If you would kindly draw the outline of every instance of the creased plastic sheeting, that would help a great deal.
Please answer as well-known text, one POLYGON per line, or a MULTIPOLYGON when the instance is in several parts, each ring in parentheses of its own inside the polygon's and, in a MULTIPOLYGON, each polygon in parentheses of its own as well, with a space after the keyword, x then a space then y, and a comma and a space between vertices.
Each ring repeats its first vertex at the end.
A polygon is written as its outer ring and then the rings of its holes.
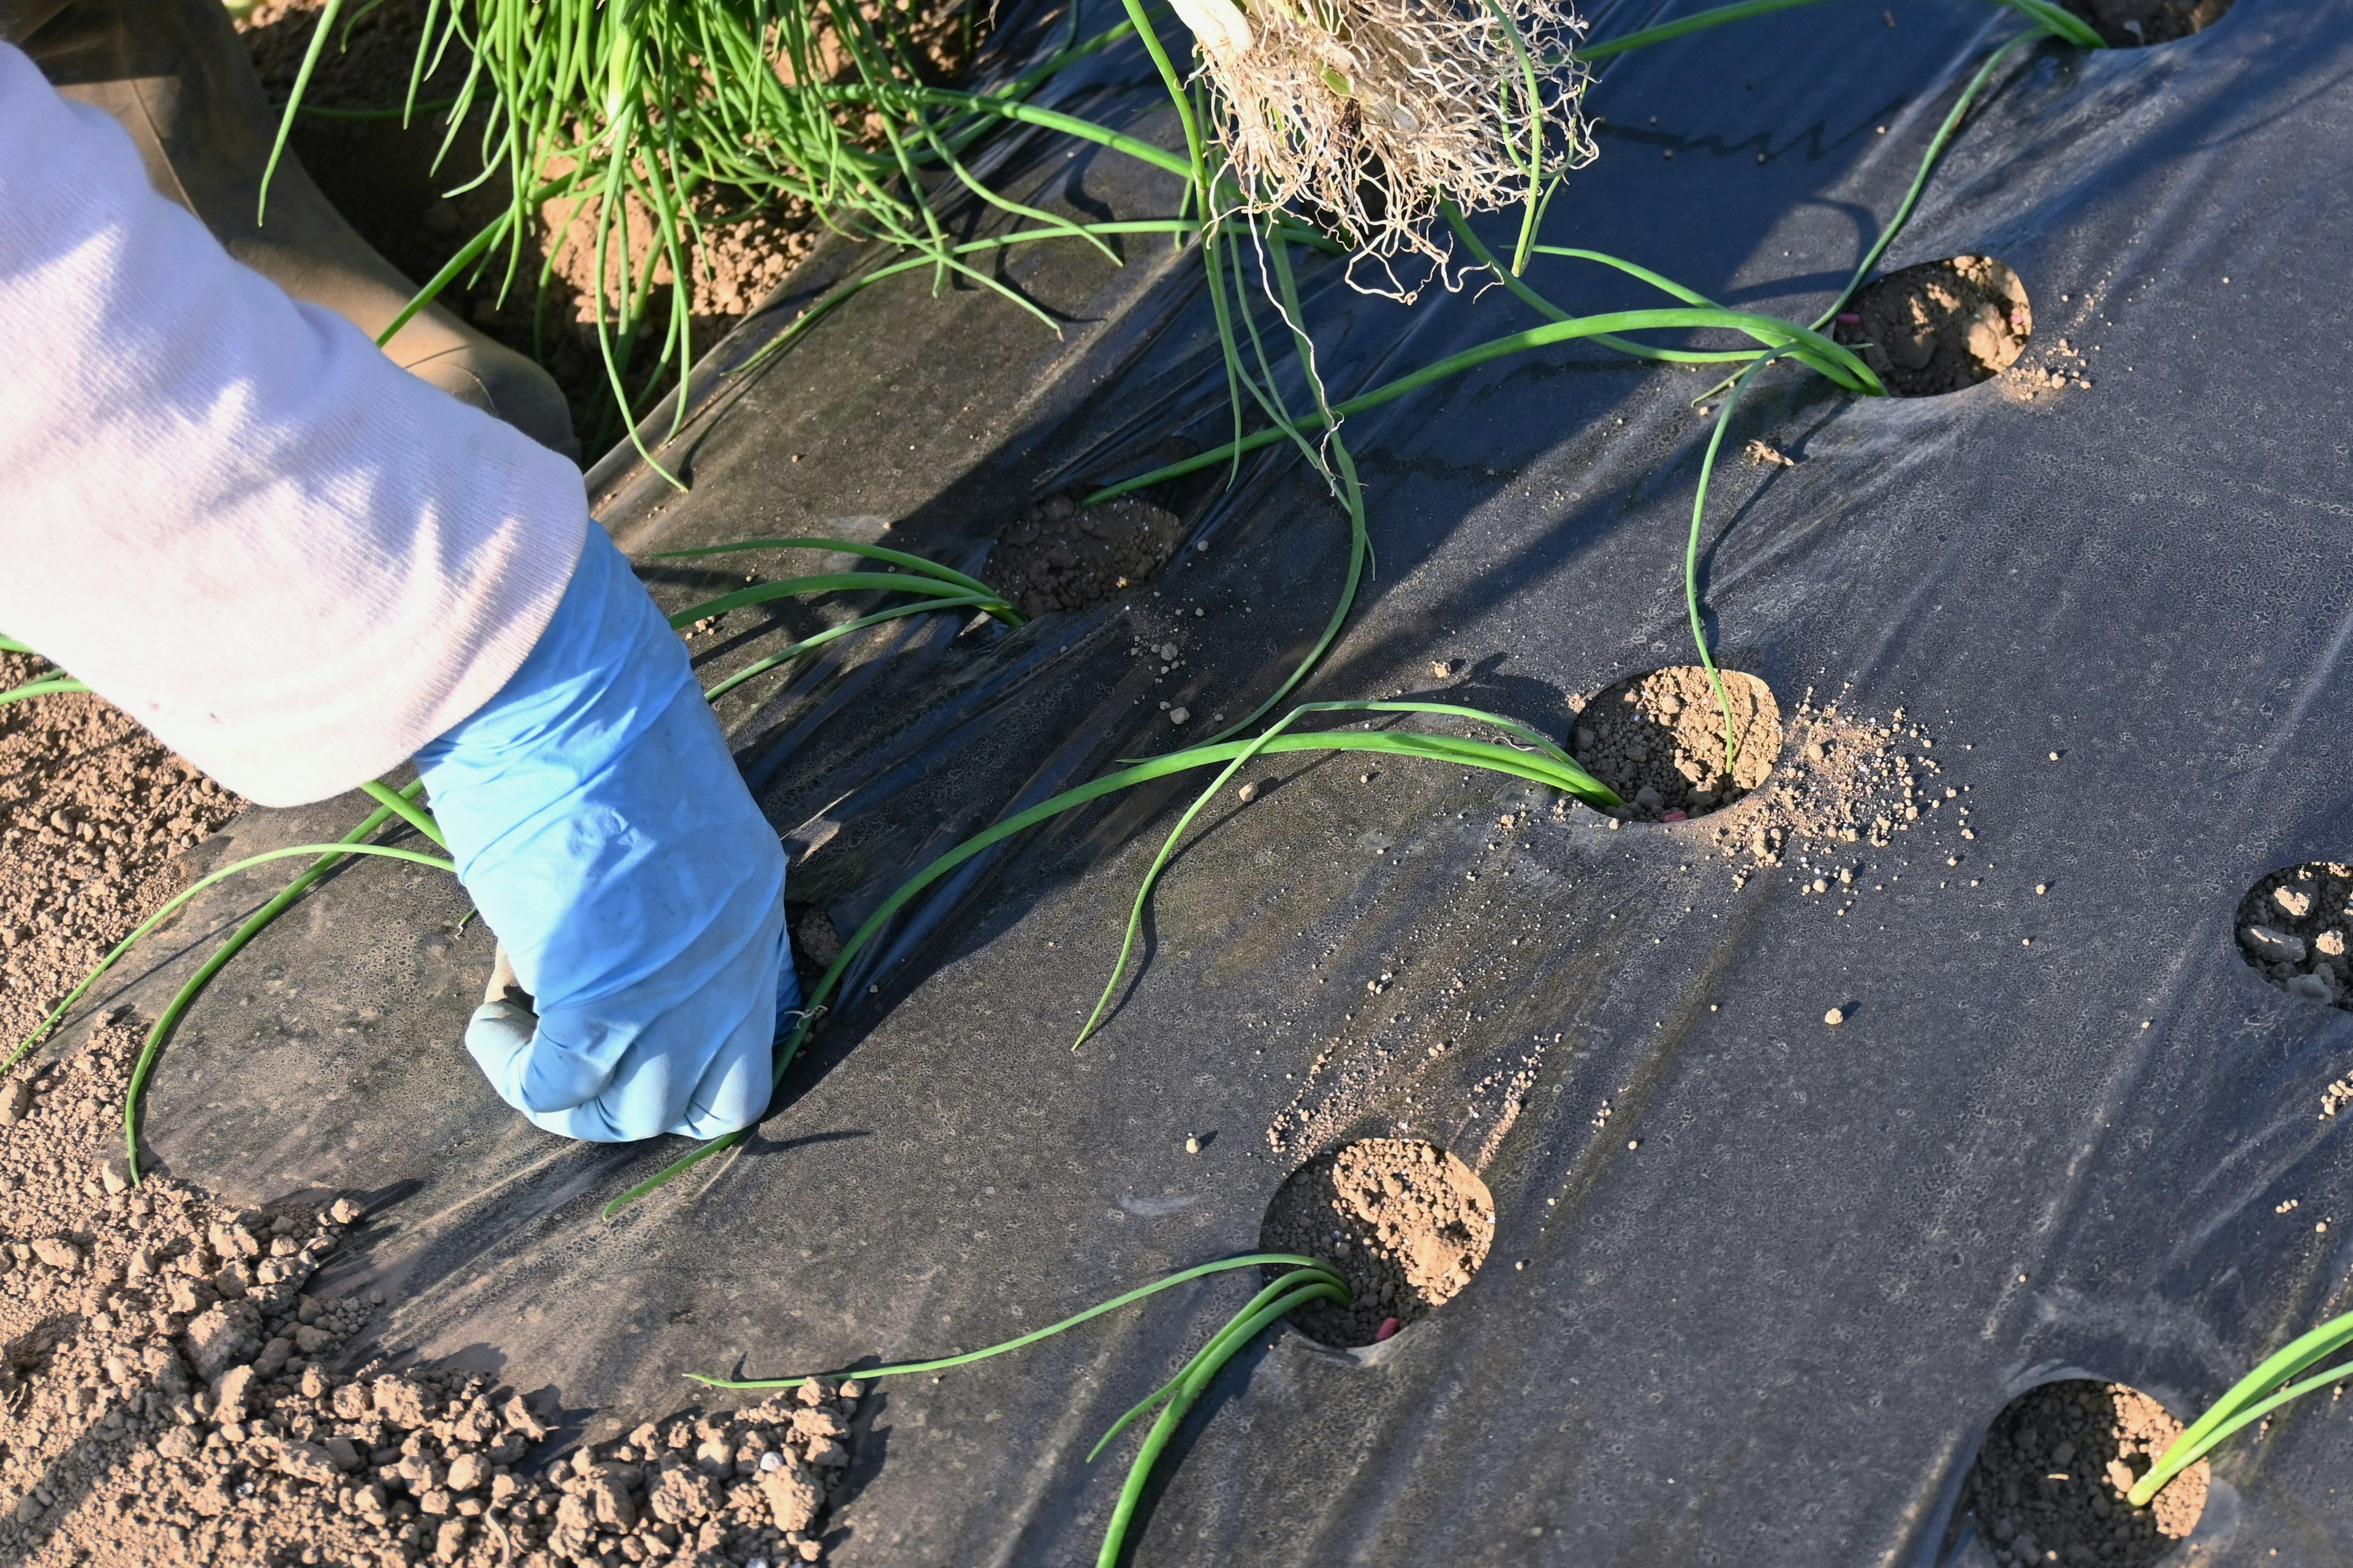
MULTIPOLYGON (((1799 466, 1720 468, 1704 584, 1721 656, 1777 689, 1924 724, 1975 837, 1941 809, 1884 850, 1845 845, 1868 890, 1844 917, 1773 873, 1735 886, 1708 822, 1618 830, 1520 785, 1394 760, 1270 764, 1257 802, 1213 809, 1155 898, 1143 970, 1099 1038, 1070 1051, 1183 780, 1101 805, 974 861, 878 943, 748 1146, 607 1225, 596 1206, 676 1152, 563 1145, 518 1123, 474 1078, 456 1042, 491 948, 453 888, 401 867, 356 867, 220 977, 157 1073, 145 1134, 173 1172, 256 1200, 315 1184, 376 1193, 374 1240, 323 1287, 388 1286, 387 1349, 475 1358, 608 1426, 688 1405, 684 1370, 776 1373, 989 1343, 1177 1267, 1245 1248, 1281 1176, 1323 1146, 1404 1123, 1470 1159, 1497 1199, 1493 1257, 1455 1302, 1380 1347, 1343 1356, 1279 1332, 1240 1359, 1190 1423, 1134 1538, 1156 1563, 1984 1563, 1951 1510, 1984 1424, 2033 1381, 2071 1371, 2138 1384, 2186 1413, 2344 1300, 2346 1138, 2321 1095, 2353 1061, 2346 1014, 2272 988, 2237 957, 2230 922, 2244 889, 2275 867, 2347 854, 2348 439, 2337 374, 2347 332, 2353 18, 2342 8, 2243 0, 2205 35, 2144 52, 2029 51, 1968 125, 1885 268, 1965 251, 2008 260, 2032 291, 2038 355, 2066 338, 2094 385, 2025 400, 1998 383, 1933 401, 1857 401, 1782 366, 1759 379, 1726 446, 1765 437, 1799 466)), ((1321 626, 1345 561, 1345 521, 1297 459, 1276 453, 1180 491, 1185 563, 1122 605, 1004 634, 944 619, 892 623, 723 700, 719 711, 797 859, 792 888, 849 929, 923 861, 1003 813, 1177 740, 1158 702, 1233 715, 1272 687, 1321 626), (1182 648, 1165 680, 1134 642, 1182 648)), ((993 295, 912 278, 874 289, 703 403, 673 452, 692 493, 608 464, 602 514, 633 552, 809 531, 881 539, 967 567, 1036 492, 1148 466, 1165 438, 1221 439, 1224 383, 1198 268, 1157 237, 1128 241, 1124 271, 1071 246, 1009 255, 1004 276, 1067 321, 1059 341, 993 295)), ((1514 357, 1350 420, 1379 567, 1311 696, 1444 690, 1565 733, 1572 699, 1688 653, 1679 584, 1704 380, 1575 345, 1514 357)), ((1998 6, 1828 3, 1622 57, 1593 93, 1605 153, 1552 206, 1546 239, 1627 255, 1727 303, 1810 319, 1891 212, 1961 80, 2019 23, 1998 6)), ((1119 1461, 1080 1462, 1096 1433, 1194 1349, 1250 1288, 1227 1278, 945 1380, 881 1384, 832 1550, 840 1563, 1086 1562, 1117 1489, 1119 1461)), ((2200 1561, 2327 1563, 2353 1555, 2343 1408, 2309 1399, 2221 1450, 2200 1561)), ((1357 297, 1323 265, 1303 284, 1335 396, 1534 321, 1502 290, 1435 291, 1412 311, 1357 297)), ((995 165, 1022 199, 1125 218, 1169 211, 1166 177, 1041 136, 995 165)), ((1060 106, 1172 137, 1142 56, 1114 49, 1056 89, 1060 106)), ((849 610, 790 605, 697 654, 713 678, 849 610)), ((1572 310, 1651 303, 1617 274, 1541 258, 1529 280, 1572 310)), ((667 605, 785 561, 760 555, 648 567, 667 605)), ((338 829, 355 811, 248 816, 217 852, 338 829)))

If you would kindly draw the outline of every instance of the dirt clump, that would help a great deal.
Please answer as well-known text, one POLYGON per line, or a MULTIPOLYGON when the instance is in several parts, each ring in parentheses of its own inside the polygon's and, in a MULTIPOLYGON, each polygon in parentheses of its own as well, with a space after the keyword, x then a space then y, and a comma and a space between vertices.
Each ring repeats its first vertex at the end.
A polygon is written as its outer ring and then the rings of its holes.
POLYGON ((1460 1292, 1486 1258, 1494 1233, 1494 1205, 1486 1184, 1458 1158, 1418 1139, 1366 1139, 1324 1152, 1303 1164, 1285 1180, 1270 1204, 1260 1233, 1261 1250, 1297 1253, 1328 1262, 1348 1281, 1355 1298, 1348 1307, 1323 1300, 1293 1310, 1290 1319, 1311 1339, 1339 1347, 1366 1346, 1428 1314, 1460 1292))
POLYGON ((1908 267, 1866 285, 1835 321, 1835 340, 1855 348, 1894 396, 1927 396, 1961 390, 1998 374, 2020 357, 2032 334, 2031 310, 2024 285, 2006 264, 1989 258, 1964 256, 1908 267))
POLYGON ((2348 942, 2353 942, 2353 865, 2316 862, 2283 868, 2261 879, 2241 901, 2233 926, 2242 957, 2273 984, 2302 997, 2353 1010, 2353 959, 2348 959, 2348 942))
POLYGON ((1040 500, 1002 532, 981 575, 1032 616, 1058 610, 1084 610, 1107 602, 1148 579, 1174 558, 1180 542, 1181 520, 1172 512, 1134 497, 1121 497, 1092 508, 1083 508, 1071 496, 1056 494, 1040 500))
POLYGON ((2156 1400, 2126 1385, 2070 1379, 2039 1385, 2010 1403, 1990 1427, 1965 1486, 1962 1507, 1976 1521, 2000 1568, 2052 1563, 2146 1568, 2162 1559, 2190 1533, 2205 1506, 2210 1469, 2203 1460, 2181 1473, 2144 1509, 2133 1509, 2125 1499, 2131 1486, 2148 1470, 2182 1428, 2156 1400))
POLYGON ((1608 687, 1583 705, 1574 727, 1570 751, 1585 768, 1627 801, 1624 820, 1678 821, 1720 809, 1751 792, 1768 776, 1781 750, 1782 724, 1777 703, 1765 682, 1739 671, 1722 672, 1737 748, 1731 778, 1725 778, 1725 714, 1705 668, 1678 665, 1631 677, 1608 687))
POLYGON ((2134 47, 2173 41, 2205 29, 2229 11, 2233 0, 2062 0, 2068 10, 2088 21, 2110 47, 2134 47))
MULTIPOLYGON (((237 814, 244 803, 169 751, 126 716, 95 694, 58 694, 0 705, 0 1055, 12 1047, 110 948, 186 880, 174 858, 237 814)), ((36 658, 0 654, 0 690, 54 672, 36 658)))

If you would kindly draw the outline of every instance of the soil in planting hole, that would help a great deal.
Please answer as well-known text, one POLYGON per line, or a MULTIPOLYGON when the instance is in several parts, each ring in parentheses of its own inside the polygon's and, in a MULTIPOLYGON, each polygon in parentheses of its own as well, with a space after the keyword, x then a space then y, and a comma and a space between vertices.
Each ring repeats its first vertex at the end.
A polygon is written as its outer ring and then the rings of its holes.
POLYGON ((2062 0, 2067 9, 2089 22, 2110 47, 2136 47, 2172 41, 2205 29, 2228 12, 2233 0, 2062 0))
POLYGON ((1001 532, 982 575, 1032 616, 1056 610, 1085 610, 1117 597, 1165 567, 1176 552, 1183 523, 1176 514, 1134 497, 1123 497, 1086 509, 1069 495, 1055 494, 1031 506, 1022 518, 1001 532))
POLYGON ((2348 943, 2353 937, 2353 865, 2316 862, 2283 868, 2261 879, 2241 901, 2234 925, 2241 955, 2274 984, 2300 996, 2353 1010, 2353 969, 2348 969, 2348 943))
POLYGON ((1731 669, 1721 672, 1732 718, 1736 754, 1731 778, 1725 778, 1725 713, 1705 668, 1678 665, 1629 678, 1604 689, 1583 707, 1575 724, 1570 750, 1579 763, 1627 801, 1629 821, 1672 821, 1705 815, 1736 802, 1765 781, 1774 765, 1783 742, 1780 714, 1769 688, 1755 677, 1731 669))
POLYGON ((2156 1400, 2126 1385, 2070 1379, 2039 1385, 2011 1402, 1993 1422, 1964 1489, 1962 1506, 1975 1520, 2001 1568, 2048 1563, 2145 1568, 2166 1557, 2193 1530, 2205 1505, 2210 1468, 2202 1461, 2181 1473, 2146 1508, 2134 1509, 2125 1500, 2131 1485, 2147 1472, 2182 1428, 2156 1400))
MULTIPOLYGON (((1293 1171, 1273 1195, 1261 1227, 1261 1250, 1302 1254, 1330 1263, 1348 1282, 1355 1299, 1349 1307, 1322 1300, 1293 1311, 1291 1320, 1306 1336, 1331 1346, 1357 1347, 1379 1342, 1385 1322, 1403 1328, 1459 1294, 1486 1258, 1494 1232, 1493 1202, 1486 1185, 1461 1159, 1417 1139, 1367 1139, 1320 1154, 1293 1171)), ((1284 1271, 1269 1268, 1270 1279, 1284 1271)))
POLYGON ((1894 396, 1928 396, 1959 391, 1994 376, 2018 360, 2031 334, 2031 311, 2026 289, 2015 273, 2002 262, 1989 258, 1962 256, 1906 268, 1864 286, 1837 320, 1833 334, 1839 342, 1854 346, 1894 396))

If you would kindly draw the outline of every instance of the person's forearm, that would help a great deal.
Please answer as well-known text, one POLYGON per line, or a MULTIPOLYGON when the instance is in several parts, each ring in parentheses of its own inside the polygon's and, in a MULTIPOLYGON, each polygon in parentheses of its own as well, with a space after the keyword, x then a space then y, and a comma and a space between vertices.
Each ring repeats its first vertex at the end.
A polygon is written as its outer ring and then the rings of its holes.
POLYGON ((268 805, 324 798, 384 772, 486 702, 527 656, 568 583, 586 521, 580 477, 564 459, 398 370, 348 322, 303 306, 229 258, 198 221, 153 191, 132 142, 103 115, 63 102, 19 52, 0 44, 0 627, 79 676, 225 784, 268 805))

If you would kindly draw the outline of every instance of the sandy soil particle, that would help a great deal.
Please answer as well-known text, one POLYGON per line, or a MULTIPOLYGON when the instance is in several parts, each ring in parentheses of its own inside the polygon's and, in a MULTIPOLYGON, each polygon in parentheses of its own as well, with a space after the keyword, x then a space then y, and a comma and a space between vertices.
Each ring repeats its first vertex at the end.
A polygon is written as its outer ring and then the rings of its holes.
POLYGON ((1297 1253, 1330 1262, 1348 1281, 1356 1298, 1349 1308, 1321 1300, 1293 1311, 1292 1321, 1310 1338, 1339 1347, 1376 1343, 1386 1320, 1408 1325, 1454 1297, 1485 1261, 1495 1230, 1493 1199, 1485 1184, 1461 1160, 1417 1139, 1368 1139, 1320 1154, 1295 1170, 1276 1192, 1261 1225, 1261 1249, 1297 1253))
POLYGON ((2024 356, 2002 372, 2000 379, 2004 391, 2021 401, 2033 402, 2045 393, 2073 388, 2088 391, 2093 385, 2084 354, 2066 338, 2061 338, 2047 353, 2024 356))
POLYGON ((1943 782, 1944 768, 1932 755, 1936 740, 1899 709, 1890 721, 1849 717, 1834 702, 1818 706, 1810 691, 1788 723, 1784 759, 1777 775, 1714 831, 1721 855, 1736 862, 1736 883, 1761 869, 1790 866, 1808 891, 1850 898, 1864 885, 1854 880, 1855 866, 1844 846, 1861 844, 1884 849, 1896 835, 1943 816, 1965 841, 1974 837, 1963 789, 1943 782))
POLYGON ((1161 570, 1176 553, 1182 523, 1175 514, 1133 497, 1122 497, 1092 508, 1081 508, 1070 496, 1053 495, 1038 503, 1001 534, 981 575, 1014 600, 1025 615, 1035 616, 1056 610, 1083 610, 1112 600, 1161 570))
POLYGON ((2280 869, 2259 880, 2240 902, 2234 924, 2241 955, 2275 985, 2309 999, 2353 1010, 2353 971, 2347 949, 2353 932, 2353 866, 2318 861, 2280 869))
POLYGON ((2042 1384, 2014 1400, 1992 1424, 1965 1487, 1963 1508, 1973 1516, 2002 1568, 2051 1563, 2144 1568, 2163 1557, 2193 1529, 2205 1504, 2210 1471, 2203 1461, 2177 1477, 2145 1510, 2129 1508, 2124 1496, 2182 1428, 2155 1400, 2126 1385, 2073 1379, 2042 1384))
POLYGON ((2062 0, 2067 9, 2088 21, 2111 47, 2133 47, 2172 41, 2205 29, 2229 11, 2232 0, 2062 0))
POLYGON ((1908 267, 1866 285, 1836 321, 1834 337, 1856 348, 1894 396, 1936 395, 1963 389, 1997 374, 2017 360, 2031 335, 2031 311, 2024 285, 2006 264, 1989 258, 1964 256, 1908 267))
MULTIPOLYGON (((125 716, 93 694, 72 694, 27 700, 0 707, 0 1040, 12 1047, 118 941, 185 881, 174 858, 237 813, 243 802, 176 757, 125 716)), ((0 689, 50 672, 45 664, 21 656, 0 655, 0 689)))
POLYGON ((1720 809, 1763 784, 1781 750, 1782 726, 1777 703, 1765 683, 1738 670, 1722 672, 1738 746, 1732 778, 1725 779, 1725 713, 1705 668, 1678 665, 1632 677, 1608 687, 1583 706, 1574 728, 1570 750, 1579 763, 1629 802, 1627 820, 1678 820, 1720 809))

